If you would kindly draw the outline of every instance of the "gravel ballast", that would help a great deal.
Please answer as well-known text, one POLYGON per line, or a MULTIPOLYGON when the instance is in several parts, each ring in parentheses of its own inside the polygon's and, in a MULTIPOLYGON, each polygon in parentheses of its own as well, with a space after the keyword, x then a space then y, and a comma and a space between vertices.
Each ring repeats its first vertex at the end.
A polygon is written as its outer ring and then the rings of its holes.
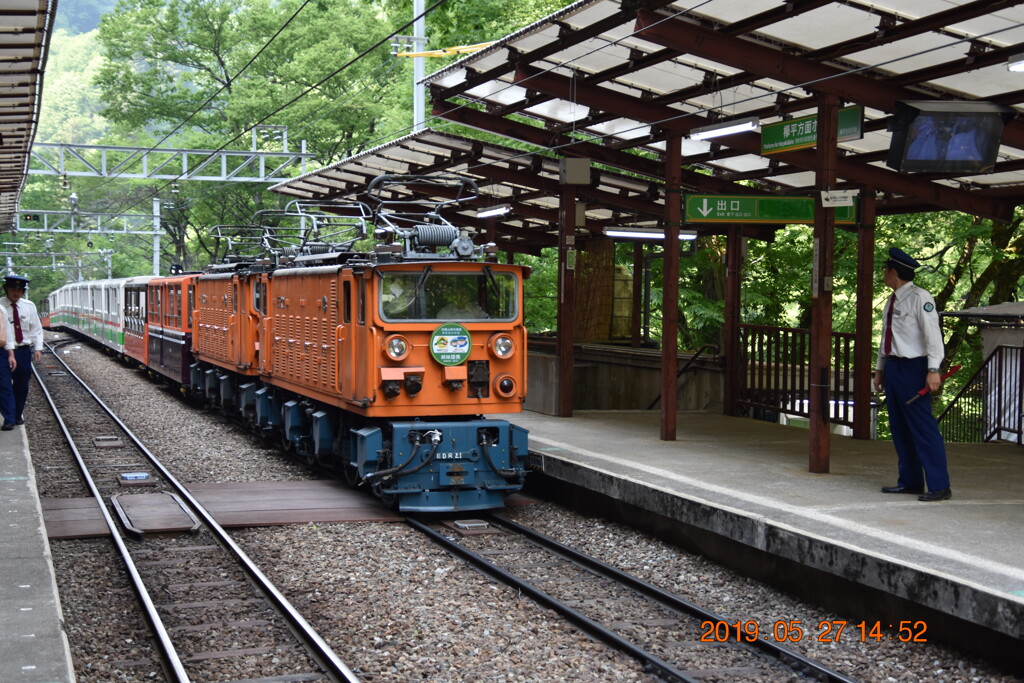
MULTIPOLYGON (((403 524, 363 522, 245 529, 233 532, 236 539, 353 670, 365 681, 651 681, 636 662, 596 642, 530 600, 470 569, 403 524)), ((60 352, 182 482, 307 480, 317 476, 224 418, 190 407, 171 389, 85 345, 75 343, 60 352)), ((731 621, 754 620, 767 625, 779 620, 799 620, 814 627, 822 621, 844 619, 743 577, 692 554, 624 526, 576 514, 549 502, 509 509, 509 517, 697 603, 731 621)), ((51 541, 58 585, 79 681, 161 681, 162 673, 140 662, 152 661, 152 652, 130 590, 106 539, 51 541)), ((853 678, 868 681, 1013 681, 1020 680, 934 643, 865 642, 849 632, 837 643, 818 643, 809 637, 789 646, 853 678)), ((47 477, 70 477, 57 458, 60 445, 38 391, 33 390, 26 419, 42 495, 46 496, 47 477)))

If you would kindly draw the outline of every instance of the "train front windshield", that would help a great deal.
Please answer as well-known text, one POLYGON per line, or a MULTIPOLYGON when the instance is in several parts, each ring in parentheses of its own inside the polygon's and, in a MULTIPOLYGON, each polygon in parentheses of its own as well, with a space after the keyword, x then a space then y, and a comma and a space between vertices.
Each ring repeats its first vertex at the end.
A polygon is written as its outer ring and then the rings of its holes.
POLYGON ((518 277, 512 272, 493 272, 490 268, 472 272, 432 271, 428 268, 418 272, 399 272, 389 271, 380 275, 380 310, 382 318, 387 321, 477 321, 486 320, 513 321, 518 313, 518 277))

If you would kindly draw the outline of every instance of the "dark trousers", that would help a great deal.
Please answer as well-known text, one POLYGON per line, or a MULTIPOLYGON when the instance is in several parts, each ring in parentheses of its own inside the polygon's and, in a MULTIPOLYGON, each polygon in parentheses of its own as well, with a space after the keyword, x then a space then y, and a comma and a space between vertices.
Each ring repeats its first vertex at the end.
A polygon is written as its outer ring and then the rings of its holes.
POLYGON ((906 402, 925 386, 927 374, 927 357, 910 359, 887 359, 884 368, 885 390, 893 442, 898 455, 898 485, 910 488, 921 488, 926 482, 928 491, 950 489, 945 447, 932 410, 932 400, 929 392, 908 406, 906 402))
POLYGON ((0 351, 0 414, 4 424, 14 424, 16 420, 14 393, 12 375, 8 360, 8 356, 6 351, 0 351))
POLYGON ((20 346, 15 348, 15 355, 17 366, 13 374, 13 390, 14 414, 15 420, 22 420, 32 374, 32 363, 33 351, 30 346, 20 346))

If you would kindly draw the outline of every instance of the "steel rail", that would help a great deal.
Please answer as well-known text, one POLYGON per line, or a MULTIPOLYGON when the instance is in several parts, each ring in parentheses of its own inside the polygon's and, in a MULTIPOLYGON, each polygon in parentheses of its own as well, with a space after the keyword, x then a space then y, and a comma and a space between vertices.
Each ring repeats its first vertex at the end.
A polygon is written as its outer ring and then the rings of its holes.
MULTIPOLYGON (((189 683, 189 678, 142 578, 134 562, 117 525, 110 514, 81 454, 46 385, 40 378, 38 369, 33 364, 33 372, 45 398, 63 434, 65 440, 72 452, 87 486, 95 500, 128 572, 132 585, 143 608, 144 616, 149 623, 166 666, 168 675, 177 683, 189 683)), ((51 353, 63 366, 68 367, 53 352, 53 346, 47 345, 51 353)))
MULTIPOLYGON (((728 620, 647 582, 594 558, 583 554, 543 534, 497 514, 484 515, 510 529, 569 561, 580 565, 595 573, 627 586, 672 610, 689 614, 704 620, 727 623, 728 620)), ((790 667, 826 683, 856 683, 856 680, 834 671, 790 649, 764 639, 749 641, 736 639, 741 643, 760 650, 784 663, 790 667)))
POLYGON ((53 354, 70 375, 75 378, 133 443, 182 499, 186 501, 191 509, 229 553, 234 556, 248 576, 265 596, 285 617, 296 634, 327 674, 336 680, 351 683, 359 683, 360 679, 344 663, 321 636, 312 627, 290 602, 263 573, 228 533, 201 504, 184 485, 180 483, 98 396, 61 358, 53 354))
POLYGON ((536 587, 490 562, 480 555, 447 538, 421 522, 411 518, 406 518, 406 523, 423 533, 436 543, 450 552, 466 560, 488 574, 526 594, 540 604, 553 610, 587 633, 643 663, 648 670, 668 679, 688 683, 699 683, 699 679, 691 677, 649 652, 643 649, 536 587))

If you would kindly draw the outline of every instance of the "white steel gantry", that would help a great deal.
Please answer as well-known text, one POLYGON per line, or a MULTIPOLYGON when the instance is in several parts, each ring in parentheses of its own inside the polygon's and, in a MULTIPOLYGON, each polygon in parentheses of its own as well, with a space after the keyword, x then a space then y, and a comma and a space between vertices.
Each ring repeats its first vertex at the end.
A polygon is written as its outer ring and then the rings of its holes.
POLYGON ((300 174, 306 172, 306 163, 315 156, 306 152, 306 142, 301 140, 301 152, 288 152, 286 138, 283 151, 194 150, 186 149, 132 147, 55 143, 37 143, 32 146, 28 174, 33 175, 54 175, 64 177, 89 177, 183 181, 190 180, 225 182, 256 182, 275 183, 290 180, 293 174, 285 173, 298 167, 300 174))

